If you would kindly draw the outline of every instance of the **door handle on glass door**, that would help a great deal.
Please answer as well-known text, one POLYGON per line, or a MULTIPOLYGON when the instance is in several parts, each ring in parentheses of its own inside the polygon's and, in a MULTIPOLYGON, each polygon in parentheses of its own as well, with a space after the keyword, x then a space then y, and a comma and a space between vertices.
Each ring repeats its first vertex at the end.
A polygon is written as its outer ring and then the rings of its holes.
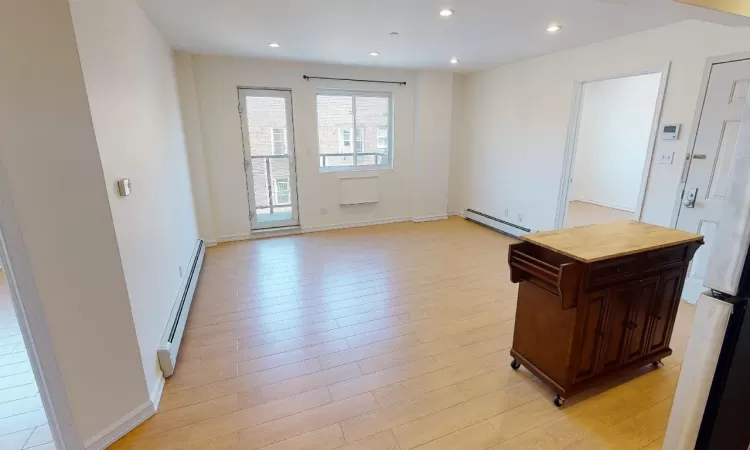
POLYGON ((689 191, 688 192, 687 198, 683 201, 683 205, 687 208, 694 208, 695 206, 696 199, 698 190, 698 188, 694 188, 689 191))

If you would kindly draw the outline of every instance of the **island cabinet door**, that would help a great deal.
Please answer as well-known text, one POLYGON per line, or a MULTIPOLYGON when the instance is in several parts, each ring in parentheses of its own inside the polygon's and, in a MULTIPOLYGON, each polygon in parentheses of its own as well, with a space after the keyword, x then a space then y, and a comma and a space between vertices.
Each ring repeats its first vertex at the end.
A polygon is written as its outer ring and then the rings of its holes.
POLYGON ((575 347, 574 352, 576 359, 575 382, 581 381, 596 375, 599 350, 601 345, 601 337, 604 324, 605 310, 605 306, 607 298, 608 290, 604 290, 585 295, 582 300, 581 318, 579 321, 580 331, 580 343, 575 347))
POLYGON ((637 288, 634 292, 634 296, 630 300, 630 312, 628 326, 628 336, 625 353, 625 363, 633 361, 645 355, 648 351, 648 338, 651 321, 650 320, 652 309, 659 285, 659 277, 652 277, 639 282, 637 288))
POLYGON ((631 299, 637 295, 638 283, 631 283, 621 286, 617 286, 610 288, 605 304, 606 309, 600 355, 597 373, 604 373, 615 369, 624 361, 625 345, 627 340, 630 320, 630 307, 631 299))
POLYGON ((678 307, 685 275, 685 269, 681 268, 677 268, 663 273, 660 278, 657 292, 652 306, 650 318, 651 330, 647 353, 651 353, 666 349, 669 345, 673 326, 678 307))

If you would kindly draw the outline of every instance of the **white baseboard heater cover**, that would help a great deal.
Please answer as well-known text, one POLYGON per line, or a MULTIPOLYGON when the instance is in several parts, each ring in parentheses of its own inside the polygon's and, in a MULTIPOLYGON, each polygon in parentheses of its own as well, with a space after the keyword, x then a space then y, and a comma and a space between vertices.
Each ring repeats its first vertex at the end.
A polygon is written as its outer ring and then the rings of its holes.
POLYGON ((202 265, 205 253, 205 245, 203 240, 199 239, 193 252, 189 265, 189 269, 180 289, 161 341, 160 345, 156 351, 161 369, 165 378, 170 377, 174 372, 180 346, 202 265))
POLYGON ((516 238, 520 236, 531 232, 531 230, 527 228, 502 220, 481 212, 471 209, 467 209, 465 215, 466 219, 492 229, 506 235, 516 238))
POLYGON ((340 205, 345 206, 372 204, 379 202, 379 197, 378 176, 363 176, 358 177, 340 177, 340 205))

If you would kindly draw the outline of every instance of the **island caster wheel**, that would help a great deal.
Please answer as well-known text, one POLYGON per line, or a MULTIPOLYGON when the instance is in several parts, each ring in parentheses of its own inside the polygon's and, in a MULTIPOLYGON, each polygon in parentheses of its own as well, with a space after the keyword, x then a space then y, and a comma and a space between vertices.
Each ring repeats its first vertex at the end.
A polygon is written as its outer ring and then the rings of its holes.
POLYGON ((652 362, 652 366, 655 368, 657 368, 663 365, 662 361, 660 360, 652 362))
POLYGON ((520 363, 519 363, 514 359, 513 359, 510 364, 510 367, 514 370, 518 370, 520 367, 520 363))
POLYGON ((565 402, 565 399, 559 396, 559 394, 555 394, 553 401, 554 405, 559 408, 563 406, 565 402))

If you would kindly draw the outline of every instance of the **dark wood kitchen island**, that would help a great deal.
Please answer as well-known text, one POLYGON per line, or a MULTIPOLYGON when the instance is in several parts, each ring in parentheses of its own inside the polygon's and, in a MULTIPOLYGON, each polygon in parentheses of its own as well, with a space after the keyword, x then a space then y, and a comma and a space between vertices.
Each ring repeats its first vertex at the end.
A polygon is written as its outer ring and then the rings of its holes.
POLYGON ((603 381, 648 364, 657 364, 672 353, 669 344, 688 266, 696 251, 704 243, 701 235, 630 221, 619 221, 610 223, 525 235, 522 242, 510 246, 508 258, 511 270, 511 281, 519 284, 511 367, 517 370, 522 364, 555 391, 554 403, 561 407, 565 398, 603 381))

